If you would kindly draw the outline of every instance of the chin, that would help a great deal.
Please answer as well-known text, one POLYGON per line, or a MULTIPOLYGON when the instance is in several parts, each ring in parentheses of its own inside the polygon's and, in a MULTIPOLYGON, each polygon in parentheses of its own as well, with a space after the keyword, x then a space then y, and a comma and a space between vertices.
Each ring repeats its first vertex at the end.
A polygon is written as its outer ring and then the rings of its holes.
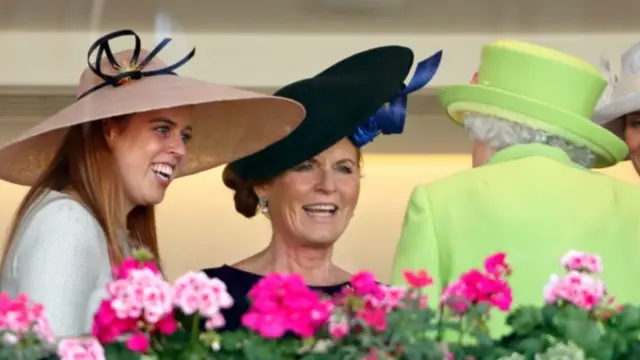
POLYGON ((332 235, 328 235, 323 236, 323 234, 316 234, 306 237, 305 236, 305 241, 309 246, 321 248, 332 246, 339 238, 339 236, 332 235))
POLYGON ((164 199, 165 195, 164 193, 160 194, 150 194, 146 196, 140 201, 138 205, 143 206, 151 206, 160 204, 164 199))

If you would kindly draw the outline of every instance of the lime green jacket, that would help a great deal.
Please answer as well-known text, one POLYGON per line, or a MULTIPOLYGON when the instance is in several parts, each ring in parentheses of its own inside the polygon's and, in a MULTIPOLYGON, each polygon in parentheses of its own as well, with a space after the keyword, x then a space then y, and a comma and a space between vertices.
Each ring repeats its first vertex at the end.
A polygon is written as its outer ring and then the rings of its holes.
MULTIPOLYGON (((640 187, 578 166, 561 149, 539 144, 513 146, 496 153, 485 166, 465 171, 431 183, 417 186, 411 194, 401 234, 394 258, 391 283, 404 286, 403 269, 427 269, 434 278, 435 285, 429 292, 431 306, 435 305, 444 285, 471 268, 482 268, 484 259, 495 252, 505 252, 514 272, 509 279, 514 297, 514 306, 522 304, 544 304, 543 289, 552 273, 565 274, 559 263, 560 258, 571 249, 601 254, 604 265, 603 278, 610 294, 616 298, 616 302, 632 302, 640 304, 640 187)), ((489 326, 493 336, 504 333, 504 315, 495 312, 489 326)))

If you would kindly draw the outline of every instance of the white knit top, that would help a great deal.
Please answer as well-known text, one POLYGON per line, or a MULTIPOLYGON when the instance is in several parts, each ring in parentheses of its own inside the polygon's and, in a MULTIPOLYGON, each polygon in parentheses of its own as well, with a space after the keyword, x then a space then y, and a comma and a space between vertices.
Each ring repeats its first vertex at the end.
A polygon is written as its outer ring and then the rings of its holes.
POLYGON ((67 195, 52 190, 31 206, 17 231, 1 272, 0 290, 14 296, 21 292, 27 294, 35 302, 42 303, 45 307, 45 313, 50 322, 54 336, 76 336, 90 333, 93 316, 106 292, 105 285, 111 278, 111 267, 105 235, 96 219, 83 205, 67 195))

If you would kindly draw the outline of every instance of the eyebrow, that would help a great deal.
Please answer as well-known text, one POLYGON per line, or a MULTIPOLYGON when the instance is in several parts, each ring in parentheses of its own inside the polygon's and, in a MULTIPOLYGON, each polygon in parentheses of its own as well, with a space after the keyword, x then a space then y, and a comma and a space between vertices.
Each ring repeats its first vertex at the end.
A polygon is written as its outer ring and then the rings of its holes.
MULTIPOLYGON (((357 162, 351 159, 347 158, 343 158, 335 162, 335 164, 351 163, 353 165, 357 165, 357 162)), ((307 161, 317 164, 319 162, 314 158, 307 161)))
MULTIPOLYGON (((177 127, 177 123, 174 121, 168 118, 164 117, 159 117, 157 118, 153 118, 148 122, 153 123, 163 123, 166 125, 172 126, 173 127, 177 127)), ((192 131, 192 127, 191 125, 187 125, 183 130, 185 130, 192 131)))
POLYGON ((344 159, 342 159, 336 162, 336 164, 349 163, 353 164, 354 165, 358 164, 354 160, 347 158, 344 159))

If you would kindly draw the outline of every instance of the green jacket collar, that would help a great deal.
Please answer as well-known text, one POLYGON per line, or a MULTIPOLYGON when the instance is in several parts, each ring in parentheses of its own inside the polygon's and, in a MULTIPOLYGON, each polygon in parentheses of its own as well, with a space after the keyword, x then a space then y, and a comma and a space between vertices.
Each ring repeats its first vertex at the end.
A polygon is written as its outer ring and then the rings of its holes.
POLYGON ((491 157, 487 163, 489 165, 535 156, 549 158, 564 164, 571 165, 577 167, 581 167, 581 166, 573 162, 563 149, 544 144, 535 143, 533 144, 519 144, 510 146, 497 152, 491 157))

